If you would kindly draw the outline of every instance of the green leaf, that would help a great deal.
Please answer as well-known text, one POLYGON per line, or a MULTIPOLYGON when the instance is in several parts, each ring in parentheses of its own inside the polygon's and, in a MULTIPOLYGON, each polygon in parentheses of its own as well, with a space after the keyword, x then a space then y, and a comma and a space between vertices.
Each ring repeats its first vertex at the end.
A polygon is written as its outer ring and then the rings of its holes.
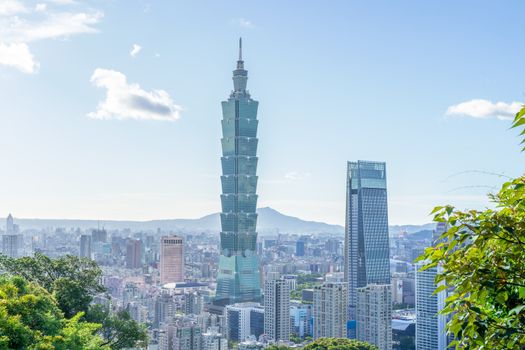
POLYGON ((499 293, 496 296, 496 301, 502 304, 505 304, 508 299, 508 293, 504 291, 499 293))
POLYGON ((521 299, 525 299, 525 287, 520 287, 518 288, 519 298, 521 299))
POLYGON ((525 305, 520 305, 516 307, 515 307, 509 311, 509 314, 516 314, 516 315, 520 313, 525 307, 525 305))
POLYGON ((430 213, 430 215, 432 215, 443 209, 443 206, 436 206, 430 213))
POLYGON ((435 295, 447 289, 448 287, 448 286, 443 284, 443 285, 438 286, 433 293, 433 295, 435 295))

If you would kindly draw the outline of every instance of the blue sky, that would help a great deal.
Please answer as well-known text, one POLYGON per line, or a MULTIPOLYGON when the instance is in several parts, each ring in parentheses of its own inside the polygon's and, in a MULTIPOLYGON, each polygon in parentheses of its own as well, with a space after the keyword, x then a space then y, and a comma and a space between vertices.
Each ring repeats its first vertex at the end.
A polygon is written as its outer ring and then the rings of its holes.
POLYGON ((498 187, 505 177, 487 174, 522 175, 524 155, 519 152, 517 132, 509 129, 509 117, 525 99, 524 55, 522 17, 525 5, 522 1, 184 1, 3 1, 0 5, 0 92, 1 119, 0 154, 3 165, 0 178, 0 216, 12 211, 15 217, 115 219, 195 218, 220 210, 220 102, 229 95, 239 36, 244 39, 244 55, 252 97, 259 100, 259 206, 270 206, 285 213, 307 219, 344 224, 346 160, 386 160, 391 224, 423 223, 431 220, 427 215, 434 205, 452 203, 461 208, 488 206, 485 193, 498 187))

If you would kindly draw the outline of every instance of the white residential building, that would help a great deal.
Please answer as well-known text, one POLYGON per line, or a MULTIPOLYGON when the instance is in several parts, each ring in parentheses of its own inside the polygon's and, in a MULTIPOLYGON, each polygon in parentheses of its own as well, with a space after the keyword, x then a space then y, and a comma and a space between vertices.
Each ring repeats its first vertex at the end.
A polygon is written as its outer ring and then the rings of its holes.
POLYGON ((346 337, 347 314, 348 296, 348 283, 324 283, 323 285, 314 287, 313 318, 313 333, 314 339, 325 337, 330 337, 341 338, 346 337))
POLYGON ((264 333, 270 338, 276 341, 288 341, 291 332, 290 317, 290 285, 286 280, 281 278, 282 279, 273 279, 265 281, 264 298, 264 333))
POLYGON ((368 342, 377 346, 381 350, 392 350, 392 297, 390 284, 370 284, 365 287, 357 288, 357 339, 368 342))

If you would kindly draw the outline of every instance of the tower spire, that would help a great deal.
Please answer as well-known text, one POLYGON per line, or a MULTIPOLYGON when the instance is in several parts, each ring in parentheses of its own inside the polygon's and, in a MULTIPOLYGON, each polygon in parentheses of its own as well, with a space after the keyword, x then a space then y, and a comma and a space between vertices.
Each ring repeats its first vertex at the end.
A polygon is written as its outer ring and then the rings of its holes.
POLYGON ((244 62, 242 58, 242 37, 240 37, 239 40, 239 55, 237 63, 237 69, 240 70, 244 70, 244 62))
POLYGON ((242 37, 240 37, 239 40, 239 61, 242 61, 242 37))

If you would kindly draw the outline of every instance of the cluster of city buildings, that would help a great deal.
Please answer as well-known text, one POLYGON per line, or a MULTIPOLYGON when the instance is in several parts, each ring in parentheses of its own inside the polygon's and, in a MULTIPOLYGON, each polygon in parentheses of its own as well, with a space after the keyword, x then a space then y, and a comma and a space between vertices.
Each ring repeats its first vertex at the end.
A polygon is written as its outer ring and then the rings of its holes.
POLYGON ((147 325, 150 336, 149 350, 197 350, 262 349, 272 344, 282 344, 298 348, 315 339, 324 337, 353 338, 376 344, 380 350, 402 349, 441 350, 447 348, 446 319, 437 313, 443 308, 446 291, 434 295, 434 279, 440 267, 419 271, 413 260, 443 232, 444 226, 437 227, 434 235, 414 239, 407 233, 389 233, 385 163, 365 161, 347 162, 345 237, 328 234, 269 233, 258 239, 257 234, 257 116, 258 102, 252 99, 247 89, 247 76, 240 46, 239 58, 233 74, 234 89, 228 99, 222 103, 222 124, 221 229, 219 235, 202 232, 132 231, 128 229, 75 229, 60 228, 20 231, 10 214, 2 238, 2 253, 13 258, 40 252, 50 257, 71 254, 95 260, 104 271, 103 283, 108 292, 96 296, 95 302, 117 309, 126 309, 135 320, 147 325))

